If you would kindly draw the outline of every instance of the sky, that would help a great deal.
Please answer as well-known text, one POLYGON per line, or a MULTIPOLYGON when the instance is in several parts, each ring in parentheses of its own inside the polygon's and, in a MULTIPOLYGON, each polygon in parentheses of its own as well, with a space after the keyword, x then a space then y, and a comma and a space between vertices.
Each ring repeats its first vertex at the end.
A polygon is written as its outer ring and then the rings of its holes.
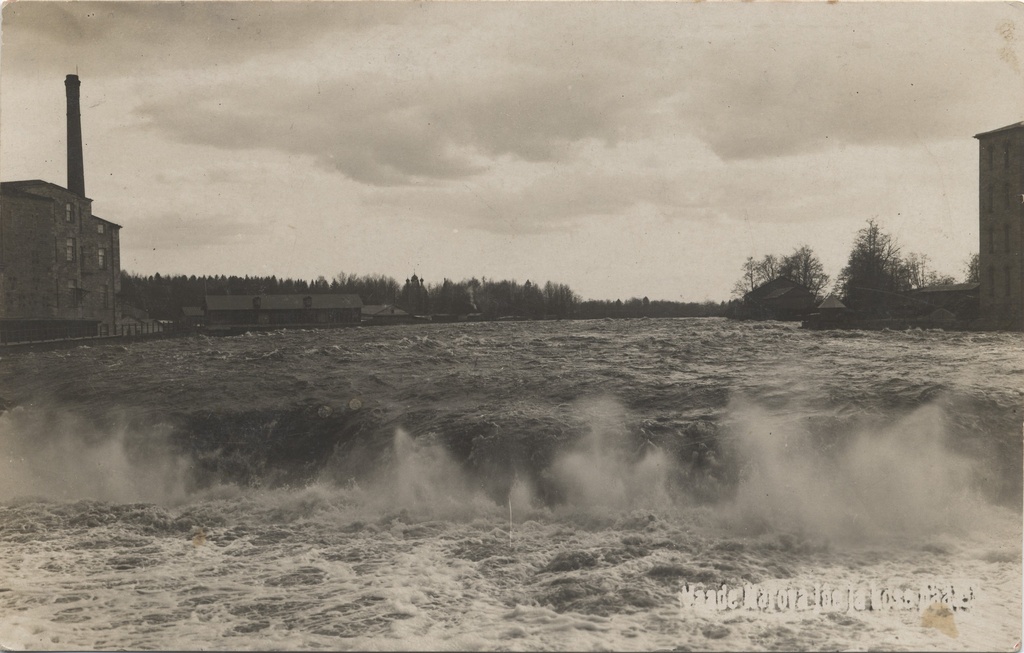
POLYGON ((64 75, 77 72, 81 85, 86 190, 96 215, 121 225, 121 268, 134 273, 269 275, 309 279, 342 273, 385 274, 402 281, 415 273, 430 283, 471 277, 565 283, 586 299, 728 300, 747 256, 783 255, 809 245, 834 279, 845 263, 857 232, 872 218, 909 253, 925 254, 936 272, 962 278, 967 258, 978 249, 978 147, 973 135, 1024 120, 1024 7, 1019 3, 763 3, 193 2, 71 2, 22 0, 4 4, 0 36, 0 178, 66 182, 64 75))

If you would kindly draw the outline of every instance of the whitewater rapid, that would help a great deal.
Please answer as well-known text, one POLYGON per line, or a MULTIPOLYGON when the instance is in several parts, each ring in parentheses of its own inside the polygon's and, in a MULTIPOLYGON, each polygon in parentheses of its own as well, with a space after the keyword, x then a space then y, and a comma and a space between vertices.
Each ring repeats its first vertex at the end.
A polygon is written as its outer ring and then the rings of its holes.
POLYGON ((742 324, 716 320, 632 320, 628 321, 447 325, 297 332, 0 354, 0 608, 0 646, 15 649, 407 649, 1010 650, 1021 633, 1021 419, 1024 354, 1013 334, 804 332, 784 324, 742 324), (948 588, 968 598, 956 612, 909 604, 922 587, 948 588), (720 609, 695 604, 693 590, 744 591, 756 598, 720 609), (871 607, 807 605, 810 595, 875 596, 871 607), (777 603, 757 607, 757 593, 777 603))

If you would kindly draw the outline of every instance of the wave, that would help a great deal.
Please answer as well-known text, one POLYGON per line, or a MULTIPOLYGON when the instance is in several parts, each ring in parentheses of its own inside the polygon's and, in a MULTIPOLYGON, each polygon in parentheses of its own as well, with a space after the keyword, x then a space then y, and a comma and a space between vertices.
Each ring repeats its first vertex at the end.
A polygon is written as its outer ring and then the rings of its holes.
POLYGON ((345 499, 381 514, 403 510, 439 518, 497 514, 507 507, 520 515, 546 512, 660 510, 713 506, 722 524, 742 533, 781 532, 853 540, 903 533, 954 532, 968 528, 984 504, 1011 504, 1020 494, 1020 460, 1007 457, 1013 442, 969 433, 993 419, 987 403, 973 417, 964 413, 963 401, 936 401, 895 417, 803 409, 782 410, 770 396, 765 404, 733 399, 717 421, 700 420, 673 434, 635 417, 617 399, 603 397, 566 404, 543 420, 537 411, 517 413, 518 430, 467 415, 449 421, 427 414, 419 424, 406 416, 404 428, 382 420, 379 412, 309 406, 282 413, 264 411, 193 415, 179 423, 159 422, 146 425, 128 412, 105 430, 72 412, 19 406, 0 415, 0 499, 9 502, 31 497, 62 501, 86 499, 129 504, 142 502, 177 505, 266 488, 334 487, 348 492, 345 499))
POLYGON ((451 326, 403 330, 310 331, 80 349, 7 358, 1 374, 32 370, 22 388, 6 384, 0 424, 0 501, 31 497, 180 504, 225 488, 361 488, 356 500, 387 510, 409 509, 464 514, 502 509, 513 499, 519 510, 628 510, 702 505, 722 507, 738 529, 787 528, 846 538, 906 528, 958 528, 973 502, 1021 506, 1021 394, 1009 380, 1021 365, 1012 341, 997 335, 887 332, 838 339, 829 332, 806 334, 785 326, 666 320, 628 326, 620 322, 451 326), (935 496, 965 498, 930 507, 935 496))

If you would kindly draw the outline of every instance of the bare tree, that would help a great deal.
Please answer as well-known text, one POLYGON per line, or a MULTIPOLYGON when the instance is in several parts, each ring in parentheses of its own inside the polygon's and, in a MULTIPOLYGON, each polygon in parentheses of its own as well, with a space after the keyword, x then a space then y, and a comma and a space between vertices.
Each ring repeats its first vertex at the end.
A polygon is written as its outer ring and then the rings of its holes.
POLYGON ((780 266, 779 275, 787 278, 808 288, 815 296, 820 297, 830 280, 829 275, 825 274, 822 263, 808 245, 803 245, 787 256, 783 257, 780 266))
POLYGON ((914 253, 912 252, 904 259, 900 268, 900 278, 897 285, 900 290, 914 289, 923 287, 928 284, 929 275, 927 270, 928 262, 928 256, 924 254, 914 253))
POLYGON ((780 258, 772 254, 767 254, 757 263, 758 274, 759 278, 758 285, 774 280, 780 276, 781 262, 780 258))
POLYGON ((969 257, 965 263, 965 281, 968 283, 980 283, 980 271, 979 254, 975 253, 969 257))
POLYGON ((748 256, 742 267, 743 275, 735 284, 733 290, 733 295, 737 297, 741 298, 751 291, 759 285, 759 266, 752 256, 748 256))

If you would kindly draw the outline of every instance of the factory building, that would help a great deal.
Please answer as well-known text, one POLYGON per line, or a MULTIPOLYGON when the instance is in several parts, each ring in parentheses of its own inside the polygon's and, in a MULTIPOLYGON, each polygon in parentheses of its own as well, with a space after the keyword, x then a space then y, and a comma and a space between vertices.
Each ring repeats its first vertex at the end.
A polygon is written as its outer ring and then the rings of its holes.
POLYGON ((119 225, 93 214, 92 201, 85 194, 80 108, 80 82, 77 75, 68 75, 65 81, 67 108, 67 188, 41 180, 0 182, 0 343, 20 340, 92 336, 113 333, 118 317, 117 299, 120 288, 119 225))
POLYGON ((1022 246, 1024 242, 1024 142, 1024 122, 975 135, 979 142, 979 220, 980 234, 979 253, 980 309, 983 318, 994 327, 1002 329, 1024 330, 1024 267, 1022 263, 1022 246))

